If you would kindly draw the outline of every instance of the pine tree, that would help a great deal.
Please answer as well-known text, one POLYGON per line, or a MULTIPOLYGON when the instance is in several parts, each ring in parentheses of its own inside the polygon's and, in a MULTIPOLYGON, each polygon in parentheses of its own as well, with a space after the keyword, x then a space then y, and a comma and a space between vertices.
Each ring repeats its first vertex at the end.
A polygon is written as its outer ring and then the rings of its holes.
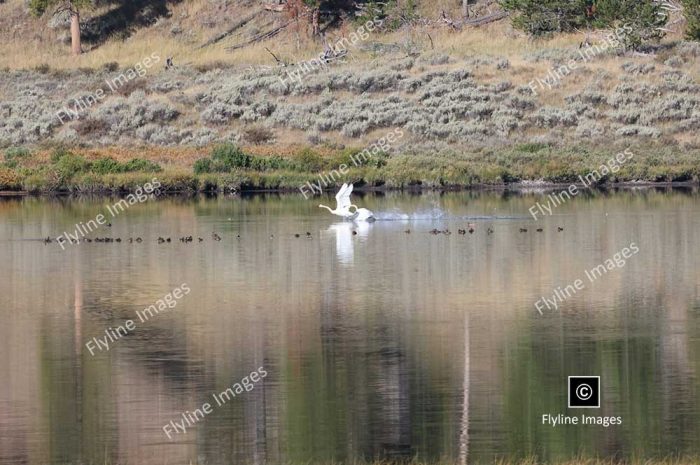
MULTIPOLYGON (((556 32, 568 32, 586 28, 616 28, 626 26, 625 46, 636 47, 646 40, 657 39, 663 36, 662 29, 668 18, 661 1, 657 0, 500 0, 502 7, 512 13, 514 26, 533 35, 540 35, 556 32)), ((700 0, 686 0, 697 4, 700 0)))
POLYGON ((541 35, 556 32, 569 32, 582 27, 586 25, 589 0, 501 0, 502 7, 513 14, 512 18, 514 26, 527 32, 532 35, 541 35))
POLYGON ((91 5, 91 0, 30 0, 29 5, 30 9, 34 14, 39 15, 43 14, 49 9, 55 7, 53 14, 61 14, 66 12, 70 15, 71 23, 70 29, 71 31, 71 50, 74 55, 78 55, 82 53, 80 32, 80 8, 91 5))
POLYGON ((659 40, 664 34, 662 29, 668 20, 668 13, 664 10, 662 1, 656 0, 596 0, 596 23, 602 27, 616 27, 627 26, 627 32, 624 38, 626 47, 636 48, 643 42, 649 40, 659 40))
POLYGON ((686 35, 689 39, 698 41, 700 38, 700 0, 682 0, 684 9, 684 13, 687 23, 686 35))

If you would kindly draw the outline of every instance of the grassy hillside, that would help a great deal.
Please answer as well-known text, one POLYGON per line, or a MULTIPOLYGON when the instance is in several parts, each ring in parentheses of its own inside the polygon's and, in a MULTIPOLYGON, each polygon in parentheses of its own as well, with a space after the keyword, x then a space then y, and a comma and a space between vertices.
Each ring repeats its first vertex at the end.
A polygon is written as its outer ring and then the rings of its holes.
MULTIPOLYGON (((43 64, 55 69, 97 68, 114 61, 127 68, 154 51, 163 56, 173 56, 180 65, 206 65, 216 62, 245 65, 271 65, 275 63, 266 47, 288 61, 307 59, 322 51, 323 47, 319 40, 310 37, 307 22, 293 23, 273 39, 231 52, 227 48, 246 42, 257 35, 289 22, 289 15, 263 10, 261 0, 193 0, 164 2, 166 13, 146 5, 144 1, 136 0, 127 3, 129 8, 121 8, 111 5, 83 11, 83 48, 87 52, 77 58, 70 55, 68 27, 69 23, 67 16, 52 16, 49 12, 38 18, 30 15, 25 0, 6 0, 0 3, 0 38, 3 44, 3 52, 0 56, 0 69, 32 69, 43 64), (201 48, 208 41, 219 36, 241 21, 257 13, 250 21, 213 45, 201 48)), ((538 48, 526 40, 513 43, 512 39, 518 35, 513 32, 501 37, 481 34, 441 34, 448 29, 439 25, 442 11, 457 19, 460 14, 459 2, 452 0, 414 1, 417 6, 415 12, 422 19, 392 34, 375 36, 369 41, 421 47, 429 43, 427 32, 432 33, 436 49, 457 51, 466 54, 477 50, 481 53, 498 53, 538 48), (429 21, 436 24, 425 26, 429 21)), ((344 22, 331 25, 323 31, 330 42, 350 34, 358 26, 349 17, 344 22)), ((473 15, 482 15, 498 10, 495 0, 480 0, 471 7, 473 15)), ((567 43, 577 38, 565 37, 549 43, 567 43)), ((360 50, 353 50, 357 58, 366 57, 360 50)))

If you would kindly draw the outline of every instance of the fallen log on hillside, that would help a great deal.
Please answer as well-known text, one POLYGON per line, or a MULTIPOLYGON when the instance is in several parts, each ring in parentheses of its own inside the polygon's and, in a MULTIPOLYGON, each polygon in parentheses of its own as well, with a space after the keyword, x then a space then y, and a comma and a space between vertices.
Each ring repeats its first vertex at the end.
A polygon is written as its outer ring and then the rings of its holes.
POLYGON ((461 30, 462 27, 469 26, 477 27, 506 18, 509 14, 504 11, 500 11, 477 18, 473 19, 467 19, 460 21, 453 21, 443 10, 442 12, 440 21, 455 30, 461 30))
POLYGON ((285 28, 291 24, 295 20, 292 20, 278 27, 266 32, 258 34, 249 40, 239 44, 231 46, 226 48, 227 51, 233 51, 244 47, 253 43, 261 41, 272 37, 276 35, 285 28))
POLYGON ((262 12, 258 11, 241 20, 235 24, 225 32, 211 39, 199 47, 200 49, 208 46, 218 42, 234 32, 244 26, 252 20, 262 12))
POLYGON ((492 14, 483 16, 478 18, 464 21, 463 25, 470 26, 479 26, 500 20, 508 16, 508 13, 504 11, 500 11, 492 14))

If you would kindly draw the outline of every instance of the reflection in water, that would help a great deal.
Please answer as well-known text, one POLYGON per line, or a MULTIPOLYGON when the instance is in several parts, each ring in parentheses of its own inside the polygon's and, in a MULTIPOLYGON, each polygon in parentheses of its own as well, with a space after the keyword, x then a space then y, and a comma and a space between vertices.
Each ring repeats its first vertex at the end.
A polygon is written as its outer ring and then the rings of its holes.
POLYGON ((355 223, 346 221, 335 223, 328 227, 326 231, 335 235, 336 245, 336 252, 339 262, 346 265, 352 264, 354 257, 354 239, 366 240, 368 236, 373 223, 361 222, 355 223))
POLYGON ((462 416, 460 428, 459 453, 459 463, 465 465, 468 459, 469 443, 469 397, 470 375, 470 361, 469 338, 469 326, 468 319, 465 315, 464 322, 464 358, 462 404, 462 416))
POLYGON ((645 457, 700 453, 700 279, 700 204, 696 191, 633 190, 613 194, 592 192, 561 207, 558 215, 534 223, 526 217, 528 208, 543 195, 459 193, 410 196, 391 194, 363 198, 364 206, 379 212, 445 212, 420 220, 378 221, 373 224, 334 223, 299 196, 169 200, 134 206, 98 236, 144 237, 143 244, 85 244, 64 250, 34 239, 57 234, 101 210, 104 201, 85 199, 16 199, 0 201, 0 259, 3 264, 0 347, 0 463, 270 463, 412 457, 468 463, 491 462, 494 457, 536 457, 552 461, 572 456, 645 457), (622 427, 555 428, 541 425, 541 414, 577 413, 566 409, 566 377, 583 374, 601 375, 603 389, 601 415, 623 416, 622 427), (633 240, 641 249, 627 264, 566 301, 560 312, 536 313, 533 302, 600 263, 633 240), (185 281, 193 291, 171 311, 159 315, 93 357, 84 342, 123 322, 185 281), (169 441, 161 429, 166 422, 201 405, 261 365, 270 374, 252 390, 219 407, 193 428, 169 441), (219 242, 156 244, 157 236, 209 238, 214 230, 224 238, 219 242), (429 229, 463 229, 466 217, 477 224, 474 235, 430 235, 429 229))

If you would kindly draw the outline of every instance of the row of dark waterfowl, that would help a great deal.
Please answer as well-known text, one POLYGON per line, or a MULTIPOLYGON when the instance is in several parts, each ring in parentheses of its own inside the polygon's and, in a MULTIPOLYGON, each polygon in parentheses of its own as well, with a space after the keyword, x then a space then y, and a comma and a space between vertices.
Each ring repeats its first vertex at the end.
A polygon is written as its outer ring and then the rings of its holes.
MULTIPOLYGON (((463 235, 470 234, 474 234, 476 230, 475 226, 471 225, 466 229, 458 228, 458 234, 463 235)), ((453 233, 448 229, 440 230, 435 228, 428 232, 434 235, 444 234, 445 235, 450 235, 453 233)), ((487 234, 490 235, 495 232, 491 226, 486 229, 487 234)), ((522 228, 518 228, 520 233, 524 233, 528 232, 528 228, 522 228)), ((558 225, 557 230, 559 232, 563 232, 564 228, 558 225)), ((544 232, 544 228, 537 228, 535 232, 544 232)), ((411 229, 404 231, 407 234, 411 234, 411 229)))
MULTIPOLYGON (((119 237, 115 238, 109 237, 101 237, 76 239, 70 238, 66 239, 61 237, 54 239, 49 236, 43 239, 44 244, 49 244, 54 242, 59 243, 77 244, 84 243, 121 243, 122 239, 119 237)), ((181 243, 189 243, 194 242, 194 237, 191 235, 178 238, 181 243)), ((159 236, 156 241, 160 244, 173 242, 171 238, 159 236)), ((130 243, 142 243, 143 239, 140 237, 129 237, 127 241, 130 243)), ((212 239, 217 242, 222 240, 222 237, 216 233, 212 233, 212 239)), ((203 237, 197 237, 197 242, 204 242, 203 237)), ((239 234, 237 238, 241 238, 239 234)))
MULTIPOLYGON (((93 243, 91 242, 100 243, 122 243, 122 238, 100 237, 92 238, 74 239, 70 238, 66 239, 62 238, 52 239, 51 237, 47 237, 43 239, 44 244, 48 244, 53 242, 60 243, 76 244, 83 243, 93 243)), ((140 237, 135 238, 129 238, 127 242, 131 243, 135 242, 140 243, 144 240, 140 237)))
MULTIPOLYGON (((66 239, 62 238, 54 239, 47 237, 43 241, 46 245, 53 242, 60 243, 65 242, 70 244, 89 243, 95 242, 98 243, 121 243, 122 239, 118 237, 117 238, 105 237, 74 239, 66 239)), ((476 231, 476 226, 470 224, 466 229, 458 228, 458 235, 474 234, 476 231)), ((448 229, 440 230, 435 228, 428 232, 433 235, 437 235, 441 234, 448 235, 453 233, 448 229)), ((194 242, 194 237, 191 235, 178 238, 181 243, 190 243, 194 242)), ((169 243, 173 242, 171 238, 159 236, 157 239, 158 244, 169 243)), ((143 239, 140 237, 129 237, 127 243, 142 243, 143 239)), ((214 232, 211 236, 214 241, 218 242, 224 240, 221 236, 214 232)), ((496 231, 491 227, 487 227, 486 231, 489 236, 496 231)), ((311 233, 307 231, 304 236, 308 239, 314 238, 311 233)), ((528 232, 528 228, 521 227, 518 232, 523 233, 528 232)), ((564 227, 558 226, 556 231, 560 232, 564 231, 564 227)), ((204 242, 203 237, 197 237, 197 242, 200 243, 204 242)), ((299 239, 303 235, 299 233, 295 233, 294 237, 299 239)), ((403 232, 410 235, 412 230, 408 229, 403 232)), ((544 228, 537 228, 537 232, 544 232, 544 228)), ((353 230, 351 235, 358 235, 357 231, 353 230)), ((237 234, 237 238, 240 239, 240 234, 237 234)), ((271 240, 275 235, 270 235, 271 240)))

